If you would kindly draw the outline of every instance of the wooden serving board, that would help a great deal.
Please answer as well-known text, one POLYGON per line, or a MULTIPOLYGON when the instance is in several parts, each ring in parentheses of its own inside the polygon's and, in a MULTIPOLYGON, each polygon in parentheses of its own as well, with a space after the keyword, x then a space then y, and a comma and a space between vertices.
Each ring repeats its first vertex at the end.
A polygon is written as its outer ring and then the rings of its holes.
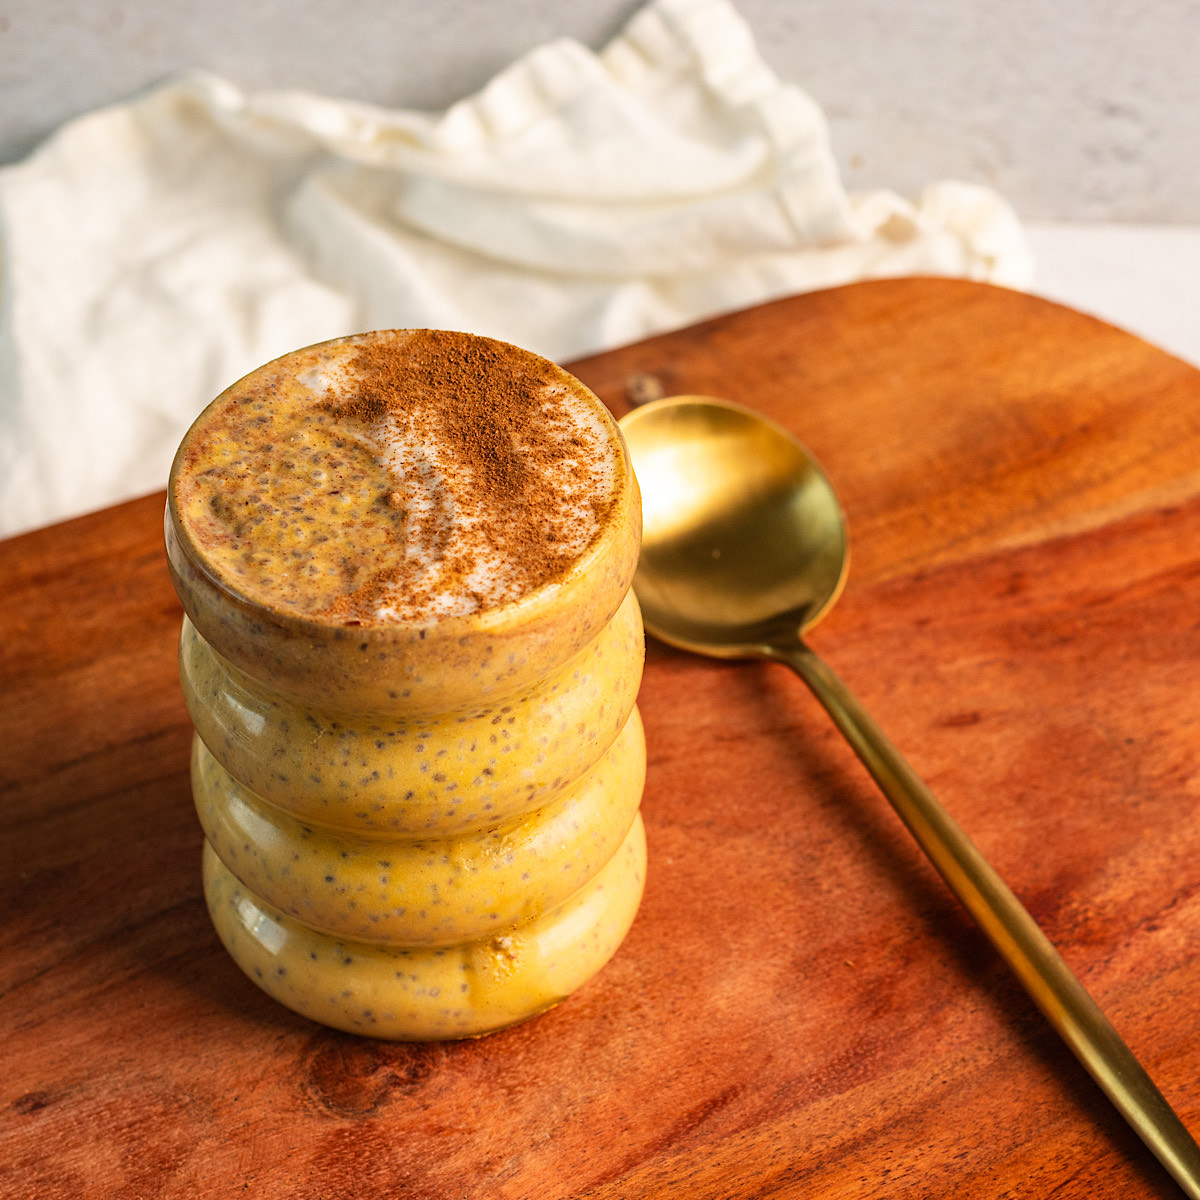
MULTIPOLYGON (((187 788, 189 726, 174 676, 178 607, 162 562, 161 494, 0 544, 0 1195, 11 1197, 519 1198, 762 1197, 1174 1198, 1173 1185, 1060 1043, 944 888, 800 683, 779 666, 707 662, 651 644, 641 702, 651 751, 644 810, 652 859, 643 909, 621 953, 592 984, 543 1018, 476 1042, 420 1046, 377 1043, 319 1028, 275 1005, 240 975, 212 933, 199 889, 200 833, 187 788)), ((1200 1122, 1200 371, 1090 318, 1017 293, 959 281, 875 282, 784 300, 576 363, 575 370, 620 412, 631 376, 653 374, 667 391, 718 394, 762 410, 800 435, 840 489, 854 546, 850 585, 812 641, 867 705, 1041 923, 1193 1131, 1200 1122)))

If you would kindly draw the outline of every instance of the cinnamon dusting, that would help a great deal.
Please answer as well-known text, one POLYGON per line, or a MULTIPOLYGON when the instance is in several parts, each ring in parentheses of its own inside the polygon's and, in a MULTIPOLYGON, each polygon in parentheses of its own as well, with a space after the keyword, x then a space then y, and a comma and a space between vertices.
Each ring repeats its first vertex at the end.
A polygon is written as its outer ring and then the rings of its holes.
POLYGON ((593 414, 586 390, 544 359, 503 343, 444 331, 403 331, 352 338, 322 350, 315 366, 310 352, 298 352, 287 379, 304 379, 316 369, 337 374, 321 398, 302 403, 295 386, 280 389, 279 376, 255 395, 235 397, 219 425, 197 444, 190 478, 208 498, 202 509, 211 547, 222 545, 235 557, 238 589, 271 592, 288 607, 346 624, 429 620, 456 612, 480 611, 515 599, 561 578, 603 529, 613 502, 613 445, 593 414))

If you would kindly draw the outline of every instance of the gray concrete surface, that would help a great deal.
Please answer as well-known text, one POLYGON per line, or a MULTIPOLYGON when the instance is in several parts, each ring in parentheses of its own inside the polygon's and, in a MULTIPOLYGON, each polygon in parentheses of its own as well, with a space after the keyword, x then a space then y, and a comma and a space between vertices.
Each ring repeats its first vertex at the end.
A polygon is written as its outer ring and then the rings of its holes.
MULTIPOLYGON (((806 88, 826 110, 846 183, 852 189, 886 186, 911 196, 934 179, 957 178, 990 184, 1010 199, 1025 219, 1200 223, 1200 0, 885 0, 736 0, 767 60, 781 76, 806 88)), ((597 49, 641 6, 634 0, 240 0, 0 0, 0 163, 21 156, 63 120, 131 93, 178 70, 198 65, 221 74, 247 89, 299 87, 396 106, 438 110, 477 87, 519 54, 555 36, 572 36, 597 49)))

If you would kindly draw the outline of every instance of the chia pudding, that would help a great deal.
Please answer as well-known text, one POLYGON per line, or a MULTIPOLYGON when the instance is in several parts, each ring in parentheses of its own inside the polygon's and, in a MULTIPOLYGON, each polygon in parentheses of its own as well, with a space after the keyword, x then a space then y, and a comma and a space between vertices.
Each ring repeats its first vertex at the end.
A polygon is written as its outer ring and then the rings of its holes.
POLYGON ((195 727, 193 790, 206 837, 204 887, 217 932, 242 970, 276 999, 316 1021, 373 1036, 408 1040, 471 1036, 513 1023, 554 1004, 597 972, 623 939, 640 901, 646 858, 639 807, 646 751, 635 703, 644 650, 640 615, 630 588, 640 537, 640 500, 619 432, 604 408, 583 385, 549 361, 504 343, 459 333, 419 330, 368 333, 299 350, 255 371, 212 402, 185 436, 172 471, 165 530, 172 577, 186 611, 180 649, 181 680, 195 727))

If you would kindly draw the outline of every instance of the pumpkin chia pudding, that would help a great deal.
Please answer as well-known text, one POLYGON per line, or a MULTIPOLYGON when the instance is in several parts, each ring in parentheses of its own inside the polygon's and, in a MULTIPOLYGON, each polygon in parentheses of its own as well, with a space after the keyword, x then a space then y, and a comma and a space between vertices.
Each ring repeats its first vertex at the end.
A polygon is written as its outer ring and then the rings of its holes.
POLYGON ((474 1036, 524 1019, 558 1002, 594 975, 615 951, 636 915, 646 867, 639 807, 646 751, 635 703, 644 652, 640 615, 630 588, 640 540, 640 500, 618 430, 585 386, 547 360, 504 343, 459 333, 419 330, 369 333, 299 350, 255 371, 212 402, 185 436, 172 469, 165 529, 172 577, 186 611, 180 649, 181 680, 194 725, 193 788, 205 835, 204 887, 216 931, 242 970, 278 1001, 319 1022, 372 1036, 409 1040, 474 1036))

